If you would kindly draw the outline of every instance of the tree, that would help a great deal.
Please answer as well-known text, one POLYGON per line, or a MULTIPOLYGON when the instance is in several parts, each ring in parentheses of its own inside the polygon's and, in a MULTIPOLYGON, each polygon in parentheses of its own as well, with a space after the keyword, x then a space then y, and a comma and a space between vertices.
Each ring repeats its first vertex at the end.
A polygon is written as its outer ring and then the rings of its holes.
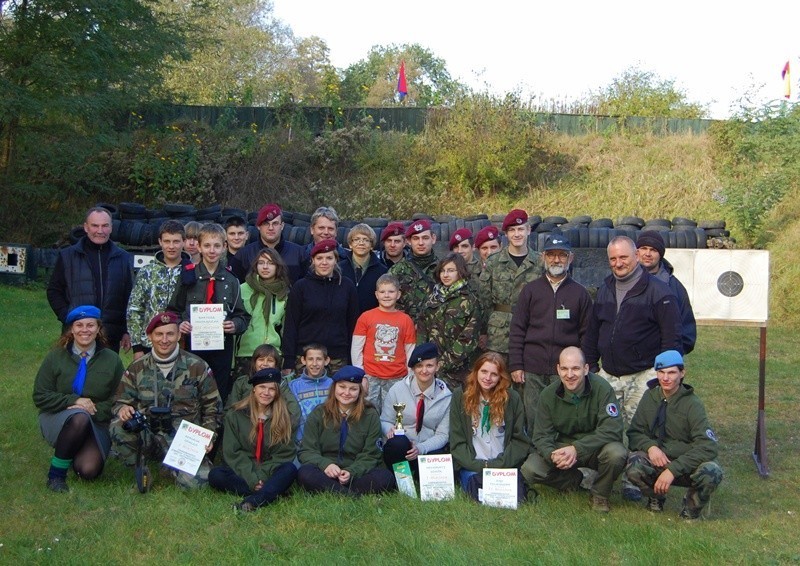
POLYGON ((9 0, 0 9, 0 68, 0 120, 2 147, 0 170, 8 170, 14 164, 15 140, 21 128, 32 128, 46 124, 78 129, 107 124, 115 113, 148 98, 159 83, 161 64, 167 54, 177 60, 185 57, 183 17, 159 18, 148 0, 117 0, 110 2, 83 0, 9 0))
POLYGON ((591 95, 592 105, 597 106, 597 114, 615 116, 631 116, 692 119, 706 117, 707 109, 701 104, 688 101, 686 93, 675 87, 675 81, 660 78, 655 72, 632 67, 624 71, 620 76, 613 79, 610 85, 591 95))
POLYGON ((365 58, 351 65, 345 70, 341 88, 342 104, 357 106, 387 106, 401 103, 396 96, 397 79, 400 63, 404 60, 408 89, 408 95, 402 104, 420 106, 451 105, 461 93, 466 92, 466 87, 451 78, 444 60, 437 57, 429 50, 417 44, 406 45, 374 46, 365 58))

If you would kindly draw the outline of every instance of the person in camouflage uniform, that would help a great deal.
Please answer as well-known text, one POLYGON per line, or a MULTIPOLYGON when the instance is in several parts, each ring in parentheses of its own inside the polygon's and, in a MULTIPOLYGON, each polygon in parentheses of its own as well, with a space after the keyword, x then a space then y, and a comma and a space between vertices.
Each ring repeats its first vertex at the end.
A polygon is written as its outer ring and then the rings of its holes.
POLYGON ((697 519, 710 500, 711 495, 723 479, 723 470, 715 460, 718 453, 716 436, 709 424, 703 403, 697 398, 692 387, 683 382, 685 371, 681 354, 673 349, 658 355, 655 360, 656 378, 648 382, 648 390, 640 401, 628 431, 630 453, 626 469, 629 481, 640 488, 649 498, 647 508, 654 512, 662 512, 668 490, 674 485, 688 487, 680 516, 686 519, 697 519))
POLYGON ((433 247, 436 241, 436 235, 432 233, 430 221, 424 219, 413 222, 407 229, 405 236, 411 247, 411 255, 393 266, 389 272, 399 279, 401 294, 396 307, 409 315, 414 322, 418 325, 420 313, 436 281, 434 273, 438 260, 433 251, 433 247))
POLYGON ((540 259, 528 246, 528 238, 530 231, 527 212, 516 208, 508 213, 503 222, 502 228, 508 240, 508 245, 499 252, 488 257, 484 268, 480 276, 480 295, 482 303, 482 310, 487 315, 481 330, 481 345, 488 349, 508 356, 508 339, 513 310, 521 291, 525 284, 539 277, 543 271, 540 259))
MULTIPOLYGON (((110 425, 112 442, 117 455, 128 466, 135 466, 139 440, 139 435, 125 430, 123 426, 137 410, 147 417, 150 425, 158 430, 144 433, 149 439, 147 447, 149 459, 162 461, 182 420, 198 425, 216 432, 222 421, 222 401, 209 366, 201 358, 179 348, 178 316, 173 313, 159 313, 151 321, 147 328, 147 333, 153 345, 152 351, 131 364, 125 372, 117 390, 112 412, 115 416, 110 425), (159 424, 150 411, 153 406, 171 407, 171 423, 159 424), (171 425, 171 430, 163 430, 171 425)), ((206 457, 195 477, 177 470, 172 472, 179 486, 187 488, 201 487, 207 483, 210 461, 206 457)))
POLYGON ((456 253, 450 253, 438 263, 435 272, 438 281, 422 308, 418 325, 417 340, 418 344, 431 342, 438 346, 440 367, 439 376, 452 389, 463 386, 477 348, 479 321, 478 300, 471 288, 468 269, 463 257, 456 253))
POLYGON ((161 250, 155 254, 152 262, 142 267, 137 274, 127 307, 128 330, 130 335, 135 361, 150 351, 151 344, 146 332, 147 324, 156 314, 165 310, 178 285, 182 266, 191 262, 189 255, 183 252, 184 232, 183 224, 175 220, 167 220, 161 224, 159 232, 159 243, 161 250))

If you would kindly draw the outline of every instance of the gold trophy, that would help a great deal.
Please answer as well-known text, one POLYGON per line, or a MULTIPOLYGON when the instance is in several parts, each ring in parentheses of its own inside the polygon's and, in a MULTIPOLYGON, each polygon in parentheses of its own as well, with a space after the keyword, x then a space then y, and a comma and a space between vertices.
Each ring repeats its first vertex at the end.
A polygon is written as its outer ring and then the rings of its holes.
POLYGON ((406 406, 406 403, 396 403, 392 405, 396 412, 396 418, 395 422, 394 435, 405 435, 405 431, 403 427, 403 412, 406 406))

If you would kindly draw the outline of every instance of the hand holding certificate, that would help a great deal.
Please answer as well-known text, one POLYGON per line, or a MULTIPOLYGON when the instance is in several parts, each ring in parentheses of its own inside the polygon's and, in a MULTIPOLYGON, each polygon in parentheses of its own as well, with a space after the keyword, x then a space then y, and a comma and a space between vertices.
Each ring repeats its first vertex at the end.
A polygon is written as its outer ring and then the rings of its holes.
POLYGON ((221 350, 225 348, 224 337, 225 310, 223 304, 194 304, 190 306, 191 338, 191 349, 196 351, 207 350, 221 350))
POLYGON ((208 446, 213 442, 214 432, 201 426, 195 425, 183 419, 164 459, 163 464, 192 475, 196 474, 207 452, 208 446))

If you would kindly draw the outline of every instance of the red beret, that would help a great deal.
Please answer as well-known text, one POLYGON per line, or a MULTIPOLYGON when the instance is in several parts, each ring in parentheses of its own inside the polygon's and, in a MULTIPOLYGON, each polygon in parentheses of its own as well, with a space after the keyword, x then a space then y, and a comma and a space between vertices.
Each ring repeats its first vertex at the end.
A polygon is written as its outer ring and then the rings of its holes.
POLYGON ((475 240, 475 246, 478 248, 488 241, 494 240, 498 240, 499 233, 498 229, 493 226, 486 226, 477 233, 475 240))
POLYGON ((451 250, 463 241, 471 239, 473 236, 472 231, 466 228, 462 228, 455 231, 451 237, 449 243, 449 249, 451 250))
POLYGON ((157 328, 165 325, 172 324, 180 325, 180 320, 178 315, 172 312, 163 312, 155 315, 146 327, 146 334, 149 335, 157 328))
POLYGON ((405 235, 406 238, 410 238, 412 235, 431 230, 431 222, 425 219, 415 220, 412 224, 410 224, 406 230, 405 235))
POLYGON ((276 204, 267 204, 260 209, 257 218, 256 225, 259 226, 267 221, 271 221, 278 217, 282 216, 282 211, 280 207, 276 204))
POLYGON ((387 238, 395 236, 404 236, 405 232, 405 226, 400 222, 391 222, 384 228, 381 234, 381 241, 384 242, 387 238))
POLYGON ((311 257, 313 257, 320 253, 333 252, 338 252, 338 244, 336 240, 332 239, 326 239, 319 242, 312 248, 311 253, 311 257))
POLYGON ((518 225, 523 225, 528 221, 528 217, 527 213, 523 210, 519 209, 515 209, 507 214, 502 224, 502 230, 507 231, 510 227, 518 225))

